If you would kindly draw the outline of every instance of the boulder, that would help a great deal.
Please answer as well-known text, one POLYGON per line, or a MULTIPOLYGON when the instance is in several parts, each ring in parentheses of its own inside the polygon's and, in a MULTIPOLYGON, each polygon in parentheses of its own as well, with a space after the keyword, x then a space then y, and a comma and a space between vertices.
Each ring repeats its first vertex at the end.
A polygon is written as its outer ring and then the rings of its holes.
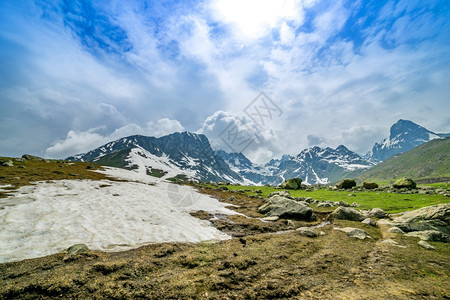
POLYGON ((387 213, 383 210, 380 208, 372 208, 368 213, 368 215, 373 217, 380 218, 384 218, 388 217, 388 213, 387 213))
POLYGON ((356 238, 361 239, 363 240, 367 238, 371 238, 369 234, 365 231, 361 229, 357 228, 347 227, 343 228, 334 228, 334 230, 342 231, 348 234, 347 235, 347 236, 356 238))
POLYGON ((274 195, 266 201, 268 202, 260 207, 259 208, 259 212, 263 214, 267 217, 276 216, 280 218, 287 218, 303 220, 310 220, 313 215, 313 210, 308 206, 300 202, 278 195, 274 195))
POLYGON ((393 225, 398 227, 406 232, 414 231, 435 230, 439 231, 445 234, 450 235, 450 203, 446 203, 427 207, 419 208, 421 209, 405 212, 399 216, 395 217, 392 221, 393 225))
POLYGON ((436 248, 428 243, 422 240, 418 242, 418 246, 419 245, 424 248, 428 250, 435 250, 436 248))
POLYGON ((353 208, 345 207, 338 207, 334 212, 330 214, 330 217, 337 219, 345 220, 360 221, 364 220, 365 219, 364 215, 360 213, 360 212, 353 208))
POLYGON ((339 206, 348 207, 350 207, 350 204, 344 201, 340 201, 336 204, 339 206))
POLYGON ((5 161, 1 162, 1 166, 6 166, 10 167, 14 166, 13 162, 10 160, 5 161))
POLYGON ((296 190, 301 188, 302 180, 303 179, 297 178, 294 178, 284 181, 281 185, 280 184, 281 188, 290 189, 296 190))
POLYGON ((319 233, 315 230, 313 228, 307 227, 301 227, 296 229, 301 235, 309 237, 315 237, 319 236, 319 233))
POLYGON ((353 202, 351 205, 351 207, 360 207, 360 204, 356 203, 357 202, 353 202))
POLYGON ((393 185, 394 188, 399 189, 404 188, 409 189, 413 189, 416 187, 416 183, 411 179, 404 177, 403 178, 396 180, 393 185))
POLYGON ((332 207, 333 205, 327 202, 323 202, 321 203, 320 203, 316 206, 319 207, 332 207))
POLYGON ((450 241, 450 236, 436 230, 425 230, 423 231, 416 231, 407 233, 406 236, 415 237, 417 237, 425 241, 434 241, 445 242, 449 243, 450 241))
POLYGON ((376 221, 370 218, 367 218, 363 220, 362 223, 372 226, 377 227, 377 225, 376 221))
POLYGON ((368 189, 374 189, 378 188, 378 184, 374 182, 372 182, 364 181, 363 184, 363 188, 368 189))
POLYGON ((405 232, 398 227, 394 226, 395 227, 391 227, 388 231, 389 233, 393 233, 404 234, 405 232))
POLYGON ((335 186, 339 189, 350 189, 356 186, 356 181, 352 179, 344 179, 342 180, 335 186))

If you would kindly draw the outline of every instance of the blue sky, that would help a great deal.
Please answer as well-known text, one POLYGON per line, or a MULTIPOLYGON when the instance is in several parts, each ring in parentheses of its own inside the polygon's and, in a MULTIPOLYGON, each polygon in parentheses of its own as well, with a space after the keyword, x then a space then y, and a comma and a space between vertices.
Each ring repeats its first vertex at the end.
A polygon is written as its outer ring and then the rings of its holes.
POLYGON ((399 119, 409 119, 435 132, 450 132, 450 4, 446 1, 354 1, 288 0, 130 1, 0 1, 0 155, 19 156, 25 153, 58 158, 90 150, 114 139, 133 134, 159 136, 181 130, 205 133, 215 147, 229 151, 220 136, 230 123, 255 141, 244 153, 255 161, 262 162, 285 153, 294 154, 309 146, 335 146, 342 144, 359 153, 366 153, 375 142, 388 135, 389 127, 399 119), (244 110, 263 90, 282 112, 261 128, 254 124, 244 110))

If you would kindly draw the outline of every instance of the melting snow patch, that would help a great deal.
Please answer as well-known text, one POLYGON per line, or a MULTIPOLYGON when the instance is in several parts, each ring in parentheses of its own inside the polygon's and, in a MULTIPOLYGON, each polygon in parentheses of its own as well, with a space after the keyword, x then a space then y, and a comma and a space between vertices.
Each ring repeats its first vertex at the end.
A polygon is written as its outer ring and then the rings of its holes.
POLYGON ((170 241, 191 242, 214 239, 221 240, 231 238, 212 227, 208 222, 190 216, 189 212, 203 210, 213 213, 236 214, 233 211, 226 209, 224 204, 206 195, 200 194, 190 187, 176 185, 162 181, 153 186, 147 176, 133 172, 111 168, 106 170, 110 175, 118 175, 123 179, 130 179, 135 182, 93 181, 85 180, 81 181, 67 180, 39 183, 34 186, 21 187, 13 196, 3 199, 0 205, 0 263, 44 256, 59 252, 76 243, 85 243, 90 249, 108 251, 128 250, 145 244, 170 241))

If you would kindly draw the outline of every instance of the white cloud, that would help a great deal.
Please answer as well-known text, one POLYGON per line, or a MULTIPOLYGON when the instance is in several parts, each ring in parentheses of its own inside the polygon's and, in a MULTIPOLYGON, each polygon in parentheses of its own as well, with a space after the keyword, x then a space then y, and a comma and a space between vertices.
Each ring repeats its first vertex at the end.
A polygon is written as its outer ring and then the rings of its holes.
POLYGON ((270 33, 270 30, 279 26, 282 20, 291 21, 297 26, 301 25, 304 19, 302 5, 301 1, 291 0, 249 0, 245 1, 235 0, 213 0, 210 4, 211 13, 214 18, 222 22, 231 26, 236 37, 245 41, 252 41, 260 38, 270 33))
POLYGON ((124 137, 132 135, 142 135, 158 137, 166 135, 175 132, 184 130, 184 127, 176 120, 171 120, 166 117, 155 122, 151 121, 149 122, 143 127, 136 124, 129 124, 116 129, 115 131, 108 135, 103 135, 97 132, 105 128, 103 127, 92 128, 86 131, 69 130, 65 139, 57 142, 52 146, 48 148, 45 152, 46 157, 57 158, 64 158, 75 154, 84 153, 94 149, 108 142, 124 137))
POLYGON ((274 134, 270 129, 263 129, 254 123, 251 119, 244 115, 231 112, 219 111, 207 118, 198 132, 206 135, 210 141, 212 147, 216 150, 220 149, 229 152, 241 152, 254 162, 260 163, 264 163, 273 158, 274 152, 277 148, 275 142, 276 142, 274 134))

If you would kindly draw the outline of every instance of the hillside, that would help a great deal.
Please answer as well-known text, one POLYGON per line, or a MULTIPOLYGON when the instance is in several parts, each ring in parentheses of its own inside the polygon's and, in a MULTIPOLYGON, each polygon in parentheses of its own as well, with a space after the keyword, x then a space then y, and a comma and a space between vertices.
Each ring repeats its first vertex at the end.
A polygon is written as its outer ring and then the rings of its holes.
POLYGON ((402 154, 392 157, 368 170, 359 175, 359 179, 364 180, 368 179, 373 180, 383 181, 395 179, 404 176, 429 182, 438 181, 448 181, 450 178, 450 138, 438 139, 430 141, 402 154))

